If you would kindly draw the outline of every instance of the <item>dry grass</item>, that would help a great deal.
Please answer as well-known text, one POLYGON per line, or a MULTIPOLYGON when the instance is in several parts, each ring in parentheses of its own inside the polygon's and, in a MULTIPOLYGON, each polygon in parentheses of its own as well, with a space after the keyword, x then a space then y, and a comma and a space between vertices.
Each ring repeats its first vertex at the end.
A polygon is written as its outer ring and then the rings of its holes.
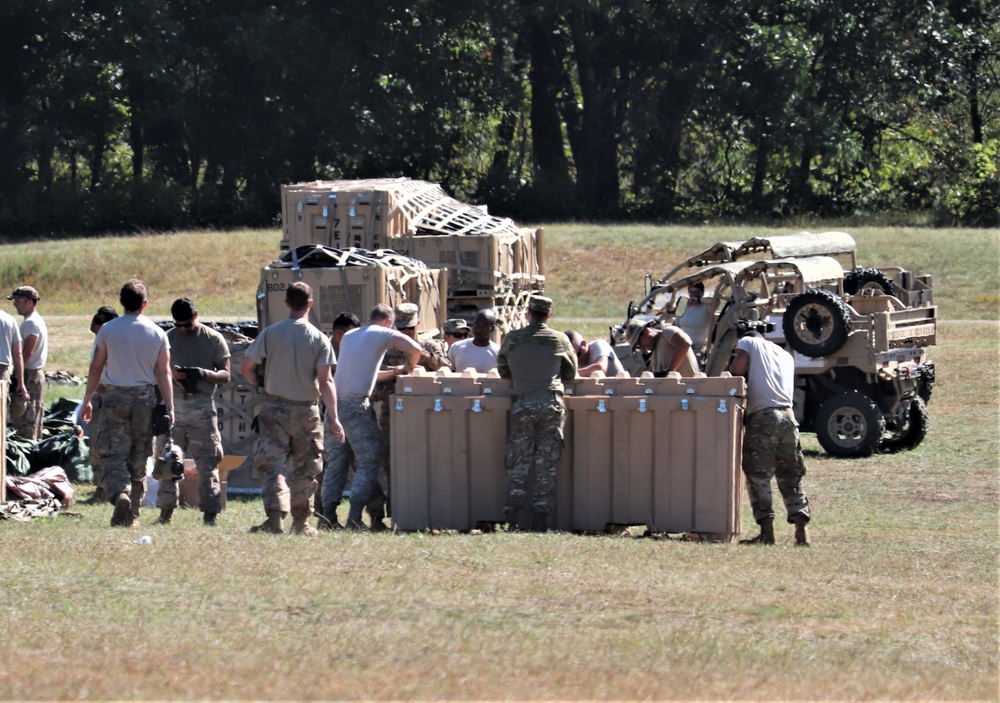
MULTIPOLYGON (((812 550, 792 548, 791 527, 781 522, 777 548, 567 535, 322 535, 315 539, 250 535, 245 530, 263 517, 260 500, 232 501, 214 531, 201 528, 199 513, 184 510, 170 527, 147 526, 131 532, 106 528, 111 508, 79 506, 83 518, 0 524, 0 595, 3 629, 0 699, 91 699, 479 699, 998 700, 998 459, 1000 453, 997 325, 943 324, 935 355, 939 379, 930 405, 932 432, 915 452, 841 461, 821 455, 813 437, 805 436, 809 473, 804 484, 813 504, 812 550), (149 546, 134 543, 144 533, 154 537, 149 546)), ((89 337, 78 320, 69 320, 60 346, 82 344, 84 364, 89 337)), ((584 278, 615 275, 576 255, 584 278)), ((619 266, 642 264, 642 255, 614 253, 619 266)), ((559 292, 571 289, 561 274, 551 274, 551 287, 559 292)), ((578 246, 571 233, 550 254, 578 246)), ((580 246, 581 255, 603 261, 594 248, 580 246)), ((744 506, 744 531, 753 532, 748 505, 744 506)))

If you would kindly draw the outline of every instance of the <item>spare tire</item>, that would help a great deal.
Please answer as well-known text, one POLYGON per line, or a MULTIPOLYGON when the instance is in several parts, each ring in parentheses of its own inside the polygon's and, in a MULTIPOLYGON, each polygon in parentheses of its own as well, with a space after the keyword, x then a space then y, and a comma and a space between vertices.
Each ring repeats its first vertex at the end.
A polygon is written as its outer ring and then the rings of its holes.
POLYGON ((792 299, 784 313, 782 320, 785 339, 791 348, 809 357, 821 357, 835 353, 846 343, 851 327, 850 312, 843 300, 831 292, 820 289, 812 289, 792 299))
POLYGON ((851 295, 860 294, 869 289, 880 290, 883 294, 890 295, 894 292, 894 287, 892 282, 884 272, 872 267, 860 267, 846 273, 844 280, 844 291, 851 295))
POLYGON ((923 441, 929 428, 929 415, 924 400, 918 395, 911 399, 907 418, 903 426, 897 427, 898 422, 888 423, 880 448, 881 452, 892 453, 915 448, 923 441))
POLYGON ((875 401, 865 394, 854 390, 840 393, 830 398, 819 407, 814 424, 817 440, 830 455, 846 457, 866 457, 874 453, 879 447, 885 431, 885 422, 883 414, 875 401))

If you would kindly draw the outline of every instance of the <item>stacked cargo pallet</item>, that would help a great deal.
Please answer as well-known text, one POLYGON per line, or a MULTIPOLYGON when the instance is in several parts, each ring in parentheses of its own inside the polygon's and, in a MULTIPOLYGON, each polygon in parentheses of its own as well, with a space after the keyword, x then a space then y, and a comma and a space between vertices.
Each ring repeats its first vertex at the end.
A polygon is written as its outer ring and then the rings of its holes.
POLYGON ((282 186, 284 250, 289 251, 306 244, 320 244, 334 248, 357 247, 372 250, 387 247, 436 268, 447 269, 447 316, 471 319, 483 306, 496 308, 503 330, 523 325, 523 310, 529 295, 544 290, 544 275, 542 230, 518 227, 511 219, 490 216, 484 208, 466 204, 448 196, 439 184, 405 179, 376 179, 353 181, 320 181, 282 186))

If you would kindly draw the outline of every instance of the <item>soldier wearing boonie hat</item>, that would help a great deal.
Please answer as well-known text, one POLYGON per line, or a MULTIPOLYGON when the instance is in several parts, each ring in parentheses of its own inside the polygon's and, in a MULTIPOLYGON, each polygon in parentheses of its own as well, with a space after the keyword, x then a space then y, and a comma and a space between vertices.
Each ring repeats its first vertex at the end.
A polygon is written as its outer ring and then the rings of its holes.
POLYGON ((505 464, 507 471, 504 516, 508 531, 517 529, 518 516, 528 500, 528 488, 533 470, 534 481, 530 504, 532 513, 531 528, 538 531, 545 531, 556 500, 555 469, 563 450, 566 412, 563 396, 563 382, 574 379, 578 370, 576 356, 566 335, 549 327, 547 323, 552 314, 553 300, 541 295, 532 295, 527 304, 529 323, 526 327, 509 332, 504 338, 497 359, 497 368, 501 377, 511 379, 513 396, 505 464))
POLYGON ((38 291, 30 286, 19 286, 8 297, 19 314, 24 318, 20 326, 20 331, 23 360, 23 382, 28 395, 24 413, 14 418, 12 423, 17 434, 28 439, 37 441, 41 439, 44 410, 43 396, 45 383, 44 370, 47 361, 48 347, 48 336, 46 323, 35 308, 40 298, 38 291))
POLYGON ((670 372, 678 372, 681 376, 690 377, 699 371, 698 363, 692 348, 692 341, 689 335, 678 327, 671 325, 661 328, 654 326, 655 319, 645 321, 634 317, 627 325, 624 332, 625 340, 631 350, 638 348, 645 354, 649 355, 647 369, 658 376, 665 376, 670 372))

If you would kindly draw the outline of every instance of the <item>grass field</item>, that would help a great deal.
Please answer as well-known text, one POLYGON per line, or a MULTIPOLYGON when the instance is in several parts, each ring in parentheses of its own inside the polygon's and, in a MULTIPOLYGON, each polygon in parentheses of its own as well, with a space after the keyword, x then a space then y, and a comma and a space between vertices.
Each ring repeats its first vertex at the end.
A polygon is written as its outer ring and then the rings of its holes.
MULTIPOLYGON (((108 529, 109 507, 78 506, 80 517, 0 525, 0 699, 480 699, 998 700, 1000 441, 997 304, 1000 287, 1000 232, 876 229, 855 231, 863 262, 933 272, 941 318, 982 322, 943 322, 933 356, 938 368, 928 439, 913 452, 851 460, 828 459, 810 435, 803 436, 810 471, 803 484, 813 504, 812 549, 792 548, 792 528, 781 521, 776 548, 560 534, 430 535, 323 534, 314 539, 246 534, 262 516, 260 500, 231 501, 216 530, 201 528, 199 512, 183 511, 171 526, 125 531, 108 529)), ((138 274, 151 286, 151 316, 164 319, 177 295, 194 295, 205 315, 253 319, 253 293, 260 268, 277 247, 277 231, 186 234, 0 248, 0 284, 35 284, 52 331, 54 367, 83 373, 91 340, 85 326, 97 305, 113 302, 123 279, 138 274)), ((547 228, 548 286, 562 315, 593 334, 620 320, 627 298, 642 295, 641 272, 662 273, 677 257, 717 241, 759 232, 750 229, 559 226, 547 228)), ((754 532, 748 504, 744 505, 744 532, 754 532)))

